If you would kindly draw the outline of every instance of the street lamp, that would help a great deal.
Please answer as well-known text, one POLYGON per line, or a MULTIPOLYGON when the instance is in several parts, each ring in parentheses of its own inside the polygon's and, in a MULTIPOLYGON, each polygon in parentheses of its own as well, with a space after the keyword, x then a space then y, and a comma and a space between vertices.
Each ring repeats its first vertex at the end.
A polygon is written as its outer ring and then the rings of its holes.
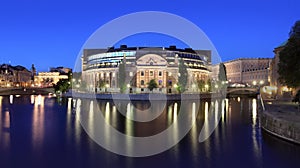
POLYGON ((264 81, 262 80, 258 83, 261 85, 265 84, 264 83, 264 81))
POLYGON ((255 86, 257 83, 257 81, 253 81, 252 84, 255 86))

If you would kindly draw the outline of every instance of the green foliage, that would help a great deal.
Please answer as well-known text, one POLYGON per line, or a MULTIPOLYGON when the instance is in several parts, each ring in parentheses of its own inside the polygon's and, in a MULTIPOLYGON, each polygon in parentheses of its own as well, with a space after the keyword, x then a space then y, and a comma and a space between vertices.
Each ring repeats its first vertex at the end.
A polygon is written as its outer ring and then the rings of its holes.
POLYGON ((298 90, 297 94, 295 96, 292 101, 294 102, 298 102, 296 103, 300 104, 300 90, 298 90))
POLYGON ((288 41, 286 45, 283 50, 280 51, 279 56, 280 61, 278 64, 278 69, 279 79, 282 84, 293 88, 300 86, 300 38, 292 37, 288 40, 288 41))
POLYGON ((208 85, 208 89, 207 87, 208 90, 206 91, 211 92, 211 88, 212 84, 211 79, 209 79, 206 81, 206 85, 208 85))
POLYGON ((158 85, 155 80, 156 79, 151 79, 148 84, 148 89, 151 91, 153 91, 153 89, 158 87, 158 85))
POLYGON ((224 63, 220 63, 219 66, 219 72, 218 77, 219 81, 227 81, 226 67, 225 67, 224 63))
POLYGON ((119 69, 118 78, 118 82, 120 89, 121 93, 124 93, 126 90, 126 66, 124 62, 124 60, 121 60, 123 61, 119 64, 119 68, 118 71, 119 69))
POLYGON ((205 84, 206 84, 204 80, 198 80, 197 83, 198 88, 200 91, 201 92, 205 90, 205 84))
POLYGON ((185 66, 184 62, 182 58, 180 59, 179 60, 179 65, 178 69, 180 76, 178 78, 178 84, 177 91, 180 92, 180 93, 185 91, 187 83, 188 74, 186 64, 185 66))
POLYGON ((59 92, 58 91, 62 93, 67 92, 70 87, 71 86, 69 80, 60 80, 56 83, 58 84, 54 84, 54 88, 55 92, 59 92))
POLYGON ((97 83, 97 87, 102 88, 104 88, 106 84, 106 82, 104 80, 100 79, 97 83))

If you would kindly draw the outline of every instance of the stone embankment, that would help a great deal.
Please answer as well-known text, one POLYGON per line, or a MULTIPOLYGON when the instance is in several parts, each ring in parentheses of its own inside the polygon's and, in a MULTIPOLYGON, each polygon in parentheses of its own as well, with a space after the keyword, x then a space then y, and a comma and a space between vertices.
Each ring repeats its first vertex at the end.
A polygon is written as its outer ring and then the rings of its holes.
POLYGON ((182 94, 160 94, 156 93, 134 94, 130 94, 110 93, 104 93, 100 94, 90 93, 86 93, 74 92, 72 93, 68 93, 64 94, 65 97, 84 98, 92 99, 111 100, 125 100, 138 101, 157 100, 157 101, 164 100, 197 100, 204 99, 219 98, 223 96, 220 94, 213 94, 209 93, 201 94, 188 94, 190 93, 182 94))
POLYGON ((296 144, 300 144, 300 113, 297 108, 299 108, 297 104, 291 102, 269 101, 265 101, 265 111, 262 112, 261 119, 261 125, 262 129, 271 134, 283 139, 296 143, 296 144))
POLYGON ((35 88, 31 87, 29 88, 0 88, 0 95, 4 96, 5 95, 28 95, 37 94, 46 95, 50 93, 54 93, 54 89, 52 88, 35 88))

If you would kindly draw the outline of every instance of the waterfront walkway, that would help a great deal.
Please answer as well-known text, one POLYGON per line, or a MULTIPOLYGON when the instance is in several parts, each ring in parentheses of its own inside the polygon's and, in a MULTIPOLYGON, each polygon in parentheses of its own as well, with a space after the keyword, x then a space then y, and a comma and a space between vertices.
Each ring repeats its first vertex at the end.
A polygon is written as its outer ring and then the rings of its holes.
POLYGON ((298 104, 294 103, 290 101, 264 100, 265 107, 265 111, 263 111, 261 119, 261 125, 264 130, 276 136, 295 143, 300 144, 300 113, 298 110, 298 104))

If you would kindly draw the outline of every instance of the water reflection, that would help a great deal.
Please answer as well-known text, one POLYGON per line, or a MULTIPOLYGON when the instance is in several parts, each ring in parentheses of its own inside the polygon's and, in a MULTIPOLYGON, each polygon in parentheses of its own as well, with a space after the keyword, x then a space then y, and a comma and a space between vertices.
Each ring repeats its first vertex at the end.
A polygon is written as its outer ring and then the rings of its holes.
POLYGON ((257 100, 256 99, 252 99, 252 121, 253 125, 256 125, 257 115, 257 100))
POLYGON ((35 97, 33 113, 32 118, 32 144, 34 148, 38 149, 42 145, 44 138, 44 127, 45 123, 44 105, 45 97, 39 95, 35 97))
POLYGON ((13 97, 14 99, 13 95, 10 95, 9 100, 10 100, 10 104, 13 104, 13 97))
POLYGON ((31 104, 34 104, 35 100, 35 96, 33 95, 30 96, 31 104))
MULTIPOLYGON (((49 103, 50 98, 40 96, 14 97, 14 104, 10 104, 10 96, 0 97, 0 109, 2 109, 0 117, 0 157, 1 161, 0 167, 4 167, 3 162, 16 162, 25 163, 23 167, 30 167, 26 163, 33 162, 46 167, 55 167, 52 162, 62 163, 71 167, 79 167, 83 165, 99 167, 103 166, 112 167, 121 167, 125 165, 129 167, 141 167, 147 165, 146 167, 158 167, 162 164, 171 167, 223 167, 227 165, 231 167, 242 167, 245 163, 249 167, 258 167, 262 165, 268 167, 276 167, 277 163, 281 163, 280 166, 288 163, 287 167, 293 167, 294 163, 298 163, 300 150, 297 146, 289 145, 271 137, 262 137, 259 125, 259 115, 257 99, 240 98, 240 102, 236 99, 228 99, 215 101, 189 102, 183 104, 179 102, 168 102, 166 107, 157 119, 147 122, 132 121, 118 111, 114 102, 67 98, 60 106, 57 102, 53 105, 49 103), (119 142, 117 147, 123 149, 125 154, 135 153, 137 147, 132 140, 133 137, 144 137, 157 135, 167 129, 171 130, 167 137, 152 141, 152 143, 164 143, 180 138, 181 128, 190 124, 195 120, 194 125, 187 136, 171 149, 153 157, 143 158, 136 158, 122 157, 105 150, 92 141, 81 126, 79 118, 86 118, 86 126, 99 130, 96 123, 101 122, 109 123, 109 126, 127 136, 119 142), (206 132, 208 139, 200 144, 197 138, 201 131, 206 132), (216 117, 221 119, 211 135, 210 131, 216 122, 216 117), (2 156, 12 157, 8 161, 2 156), (98 116, 103 115, 103 122, 98 116), (28 158, 29 162, 21 162, 28 158), (182 115, 187 115, 182 120, 182 115), (200 103, 200 109, 197 108, 200 103)), ((102 128, 101 137, 106 140, 107 144, 114 145, 117 140, 113 138, 108 126, 102 128)), ((143 107, 143 102, 130 103, 128 110, 128 102, 122 102, 126 115, 136 115, 137 111, 132 110, 132 106, 143 107)))

